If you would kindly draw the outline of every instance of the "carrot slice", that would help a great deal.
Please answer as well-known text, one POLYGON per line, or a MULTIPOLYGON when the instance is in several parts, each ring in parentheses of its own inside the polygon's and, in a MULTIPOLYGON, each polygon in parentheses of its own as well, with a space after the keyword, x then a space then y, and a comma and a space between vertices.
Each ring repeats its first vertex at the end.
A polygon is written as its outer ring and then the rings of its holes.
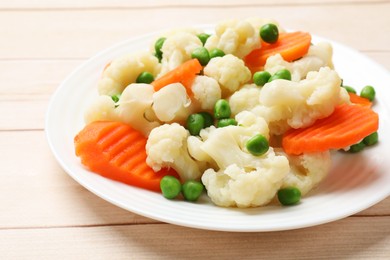
POLYGON ((185 62, 178 67, 162 76, 151 83, 153 85, 155 92, 166 86, 173 83, 182 83, 186 89, 188 95, 192 95, 191 87, 196 75, 202 70, 202 66, 198 60, 199 59, 192 59, 185 62))
POLYGON ((360 96, 354 93, 348 92, 350 99, 350 100, 352 103, 364 106, 370 107, 372 106, 372 102, 368 99, 360 96))
POLYGON ((283 136, 282 141, 282 145, 286 153, 289 154, 298 155, 303 153, 322 152, 331 149, 339 149, 347 147, 356 143, 377 130, 379 125, 379 115, 367 106, 342 104, 336 107, 333 113, 328 117, 318 120, 312 125, 306 128, 298 129, 289 129, 283 136))
POLYGON ((244 58, 246 64, 253 72, 256 68, 258 70, 265 65, 266 61, 269 57, 278 53, 282 56, 284 60, 290 62, 300 58, 305 55, 308 51, 311 43, 311 34, 304 32, 299 31, 295 32, 282 33, 280 34, 277 42, 273 44, 263 43, 262 41, 262 47, 254 50, 250 53, 244 58))
POLYGON ((92 171, 105 177, 131 185, 154 191, 160 191, 160 180, 166 175, 178 176, 173 170, 163 169, 156 173, 146 163, 147 154, 145 148, 147 138, 130 126, 121 122, 101 121, 97 121, 87 125, 74 137, 75 151, 76 155, 80 157, 82 164, 92 171))

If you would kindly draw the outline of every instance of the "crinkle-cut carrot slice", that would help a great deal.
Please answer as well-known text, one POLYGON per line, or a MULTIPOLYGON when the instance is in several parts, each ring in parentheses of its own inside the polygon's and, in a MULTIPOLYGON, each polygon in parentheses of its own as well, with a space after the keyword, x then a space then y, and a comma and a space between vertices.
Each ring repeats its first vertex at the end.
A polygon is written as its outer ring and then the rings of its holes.
POLYGON ((336 107, 333 113, 328 117, 318 120, 312 125, 308 127, 299 129, 290 129, 283 135, 282 142, 283 148, 287 154, 298 155, 304 153, 322 152, 332 149, 341 149, 352 145, 360 141, 365 137, 378 130, 379 124, 379 115, 367 106, 342 104, 336 107))
POLYGON ((92 171, 106 177, 120 182, 154 191, 160 191, 160 180, 166 175, 172 175, 177 177, 177 173, 170 169, 163 169, 158 172, 154 172, 146 163, 147 154, 145 148, 147 138, 130 126, 121 122, 103 121, 96 121, 85 126, 74 138, 75 152, 81 159, 82 164, 92 171))
POLYGON ((262 43, 261 48, 254 50, 250 53, 244 58, 246 65, 250 68, 252 72, 259 69, 265 65, 267 59, 271 56, 279 53, 283 58, 285 60, 289 62, 296 60, 307 54, 311 43, 311 36, 309 33, 298 31, 294 32, 289 32, 280 34, 277 42, 272 44, 262 43))
POLYGON ((186 89, 188 95, 191 96, 192 94, 191 87, 196 75, 200 73, 202 69, 202 66, 198 60, 199 59, 192 59, 185 62, 178 67, 169 72, 157 79, 151 83, 153 85, 155 92, 166 86, 173 83, 182 83, 186 89))
POLYGON ((372 106, 372 102, 368 99, 360 96, 354 93, 348 92, 350 99, 350 100, 352 103, 364 106, 370 107, 372 106))

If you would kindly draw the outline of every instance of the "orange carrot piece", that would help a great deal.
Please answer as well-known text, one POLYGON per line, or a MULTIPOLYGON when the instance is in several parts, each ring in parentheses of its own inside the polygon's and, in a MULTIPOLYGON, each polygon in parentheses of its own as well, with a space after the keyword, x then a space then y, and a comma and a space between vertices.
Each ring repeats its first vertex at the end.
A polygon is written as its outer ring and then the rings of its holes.
POLYGON ((282 141, 282 145, 286 153, 289 154, 298 155, 304 153, 321 152, 333 149, 341 149, 353 145, 377 130, 379 125, 379 115, 367 106, 342 104, 336 107, 333 113, 328 117, 318 120, 312 125, 306 128, 288 130, 283 136, 282 141))
POLYGON ((360 96, 354 93, 348 92, 350 99, 350 100, 352 103, 364 106, 370 107, 372 106, 372 102, 368 99, 360 96))
POLYGON ((297 31, 297 32, 280 33, 277 43, 272 44, 264 43, 262 41, 262 47, 254 50, 250 53, 244 58, 246 64, 253 72, 255 69, 260 70, 261 67, 265 65, 266 61, 269 57, 278 53, 282 56, 284 60, 290 62, 300 58, 307 53, 311 43, 311 36, 309 33, 297 31))
POLYGON ((154 191, 160 191, 160 180, 166 175, 178 176, 173 170, 163 169, 158 172, 154 172, 146 163, 147 154, 145 148, 147 138, 130 126, 121 122, 101 121, 97 121, 87 125, 74 137, 75 151, 76 155, 80 157, 82 164, 92 171, 110 179, 154 191))
POLYGON ((185 62, 178 67, 162 76, 151 83, 153 85, 155 92, 166 86, 173 83, 182 83, 186 89, 188 95, 192 95, 191 87, 196 75, 201 72, 202 66, 198 60, 199 59, 192 59, 185 62))

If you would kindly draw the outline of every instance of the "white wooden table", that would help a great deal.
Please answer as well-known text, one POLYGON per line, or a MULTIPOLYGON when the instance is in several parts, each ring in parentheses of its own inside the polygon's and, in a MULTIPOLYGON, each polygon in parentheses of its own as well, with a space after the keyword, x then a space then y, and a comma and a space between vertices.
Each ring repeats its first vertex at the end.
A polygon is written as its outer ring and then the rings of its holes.
POLYGON ((169 27, 213 23, 230 17, 241 18, 252 16, 269 17, 277 20, 284 26, 310 32, 340 42, 360 51, 390 70, 390 0, 332 0, 328 1, 314 0, 262 0, 213 0, 184 1, 176 0, 114 1, 92 0, 79 1, 21 0, 10 1, 0 0, 0 7, 0 189, 0 259, 116 259, 120 258, 139 259, 149 258, 174 259, 195 258, 204 259, 241 259, 245 258, 266 259, 390 259, 390 198, 362 212, 339 221, 314 227, 291 231, 262 233, 235 233, 198 230, 163 223, 137 215, 114 206, 89 192, 68 176, 56 162, 46 142, 44 130, 44 121, 49 99, 60 83, 75 67, 99 51, 128 38, 169 27))

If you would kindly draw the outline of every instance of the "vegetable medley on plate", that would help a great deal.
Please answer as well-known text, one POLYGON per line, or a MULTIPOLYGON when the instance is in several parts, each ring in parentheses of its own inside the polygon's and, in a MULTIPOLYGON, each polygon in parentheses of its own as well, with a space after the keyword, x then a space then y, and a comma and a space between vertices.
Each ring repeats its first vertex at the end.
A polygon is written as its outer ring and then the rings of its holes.
POLYGON ((371 86, 362 87, 359 93, 352 87, 343 85, 342 76, 337 73, 332 62, 332 47, 327 41, 313 44, 310 33, 298 31, 286 32, 276 21, 253 18, 245 20, 232 20, 219 22, 211 34, 196 28, 180 29, 167 32, 152 41, 150 50, 141 50, 118 57, 105 66, 97 86, 98 95, 85 112, 85 127, 74 138, 76 155, 81 158, 81 163, 90 170, 108 178, 141 188, 159 192, 167 199, 182 199, 195 202, 202 193, 206 193, 214 204, 223 207, 256 207, 266 205, 276 199, 283 205, 294 205, 325 178, 330 170, 332 151, 358 152, 378 142, 379 117, 372 108, 375 97, 375 89, 371 86))

